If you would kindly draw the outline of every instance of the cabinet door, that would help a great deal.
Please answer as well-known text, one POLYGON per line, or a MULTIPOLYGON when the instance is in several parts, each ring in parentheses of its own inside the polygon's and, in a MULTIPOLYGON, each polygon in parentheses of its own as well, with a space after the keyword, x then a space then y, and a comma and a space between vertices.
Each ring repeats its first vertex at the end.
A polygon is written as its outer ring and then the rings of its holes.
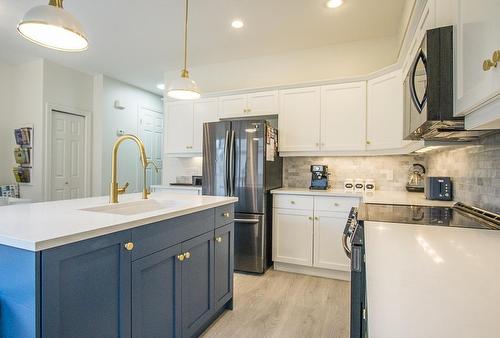
POLYGON ((203 130, 203 124, 207 122, 212 122, 217 121, 218 107, 218 103, 217 99, 206 99, 204 100, 198 100, 193 103, 193 127, 194 125, 193 134, 193 152, 200 153, 202 152, 203 130))
POLYGON ((167 152, 174 154, 190 153, 193 152, 193 102, 176 102, 167 104, 167 110, 168 118, 166 126, 167 126, 167 152))
POLYGON ((251 93, 247 95, 247 115, 253 116, 264 115, 273 115, 279 113, 279 102, 278 91, 265 91, 263 92, 251 93))
POLYGON ((137 260, 132 263, 132 336, 135 338, 144 338, 181 337, 181 263, 177 257, 181 252, 181 245, 179 244, 137 260))
POLYGON ((293 89, 280 91, 280 114, 279 123, 280 141, 279 143, 280 151, 319 151, 320 147, 319 141, 320 139, 320 87, 310 87, 308 88, 293 89))
POLYGON ((500 0, 457 0, 456 51, 457 58, 456 63, 457 74, 456 103, 456 113, 460 114, 469 109, 474 107, 500 93, 500 67, 494 67, 487 71, 482 69, 484 60, 491 59, 494 51, 500 49, 500 21, 498 17, 500 10, 500 0))
POLYGON ((214 233, 212 231, 188 241, 182 243, 182 251, 187 256, 182 263, 181 279, 182 287, 182 337, 192 337, 212 315, 214 307, 214 233))
POLYGON ((105 236, 87 240, 43 251, 41 255, 41 317, 42 337, 60 338, 69 337, 131 337, 130 329, 131 253, 124 248, 124 244, 130 240, 130 232, 126 231, 105 236))
POLYGON ((215 288, 215 309, 218 309, 230 300, 233 294, 233 281, 234 259, 234 223, 228 224, 215 230, 215 245, 214 253, 215 251, 214 266, 214 276, 215 280, 214 284, 215 288))
POLYGON ((364 150, 366 142, 366 81, 326 86, 321 87, 321 151, 337 151, 364 150))
POLYGON ((228 96, 224 96, 219 98, 219 118, 225 118, 240 117, 244 116, 247 108, 247 99, 246 95, 232 95, 228 96))
POLYGON ((342 243, 342 234, 348 218, 348 213, 334 212, 316 211, 314 219, 314 267, 346 271, 350 271, 350 262, 343 250, 342 243))
POLYGON ((403 143, 403 85, 400 71, 398 70, 368 81, 367 86, 367 150, 393 149, 402 147, 403 143))
POLYGON ((289 263, 308 266, 312 266, 313 258, 313 211, 284 209, 274 209, 273 236, 273 260, 277 262, 289 263))

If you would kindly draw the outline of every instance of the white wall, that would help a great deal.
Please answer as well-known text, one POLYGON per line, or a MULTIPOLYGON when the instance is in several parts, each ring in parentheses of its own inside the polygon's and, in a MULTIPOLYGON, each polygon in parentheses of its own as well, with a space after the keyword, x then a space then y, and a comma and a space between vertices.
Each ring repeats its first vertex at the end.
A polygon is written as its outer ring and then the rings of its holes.
MULTIPOLYGON (((189 67, 190 75, 198 84, 204 93, 230 90, 252 88, 299 83, 303 82, 334 79, 367 74, 385 67, 397 61, 398 42, 396 37, 345 43, 319 48, 295 51, 289 53, 272 55, 209 65, 189 67)), ((165 83, 169 83, 173 79, 179 77, 179 70, 165 72, 165 83)))
POLYGON ((13 65, 0 59, 0 146, 0 184, 9 184, 15 181, 11 171, 14 162, 12 150, 7 145, 12 143, 13 133, 11 130, 9 122, 12 114, 12 81, 13 65))
MULTIPOLYGON (((97 195, 105 195, 109 193, 109 186, 111 175, 111 158, 112 148, 117 136, 117 131, 122 129, 124 133, 138 134, 138 107, 145 107, 157 111, 163 112, 163 104, 160 96, 108 77, 104 76, 95 79, 97 92, 97 87, 101 87, 101 93, 96 93, 96 98, 102 103, 96 102, 96 124, 100 122, 102 126, 101 130, 96 130, 100 135, 95 137, 99 142, 102 148, 98 150, 99 144, 93 150, 101 153, 100 163, 94 163, 94 185, 96 189, 92 194, 97 195), (115 100, 119 100, 121 105, 126 107, 122 110, 114 108, 115 100)), ((138 148, 133 142, 127 141, 120 146, 118 165, 118 179, 120 186, 129 181, 130 185, 128 192, 137 191, 138 177, 142 178, 142 170, 140 166, 138 148)))

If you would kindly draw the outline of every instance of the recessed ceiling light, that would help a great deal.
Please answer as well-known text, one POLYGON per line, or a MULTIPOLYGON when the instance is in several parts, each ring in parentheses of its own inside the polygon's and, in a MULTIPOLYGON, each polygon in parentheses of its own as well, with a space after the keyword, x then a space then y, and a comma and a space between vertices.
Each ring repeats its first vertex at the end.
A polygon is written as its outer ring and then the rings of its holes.
POLYGON ((326 2, 326 6, 329 8, 336 8, 342 5, 343 4, 343 0, 329 0, 326 2))
POLYGON ((239 29, 243 27, 244 25, 243 21, 238 19, 236 19, 232 21, 231 26, 236 29, 239 29))
POLYGON ((157 88, 160 90, 165 90, 165 84, 161 83, 159 83, 158 85, 157 83, 157 88))

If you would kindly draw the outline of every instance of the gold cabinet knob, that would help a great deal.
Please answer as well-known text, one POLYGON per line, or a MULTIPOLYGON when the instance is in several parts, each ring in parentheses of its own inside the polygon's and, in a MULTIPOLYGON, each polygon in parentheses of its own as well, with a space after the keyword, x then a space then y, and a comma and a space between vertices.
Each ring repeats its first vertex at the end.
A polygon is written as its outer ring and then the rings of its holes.
POLYGON ((313 217, 308 217, 309 220, 313 220, 313 217))
POLYGON ((340 204, 336 202, 335 201, 334 206, 338 207, 339 205, 340 204))
POLYGON ((230 217, 230 213, 228 212, 226 212, 222 214, 223 217, 228 218, 230 217))
POLYGON ((129 251, 132 251, 134 247, 134 244, 131 242, 126 243, 124 244, 124 248, 129 251))
POLYGON ((216 242, 221 243, 222 241, 222 237, 217 237, 215 238, 216 242))
POLYGON ((184 252, 184 257, 187 259, 189 259, 191 256, 190 252, 186 252, 185 254, 184 252))
POLYGON ((319 219, 319 217, 314 217, 314 220, 318 221, 319 219))
POLYGON ((372 144, 371 143, 371 141, 367 140, 366 143, 368 145, 372 144))
POLYGON ((295 204, 295 201, 291 200, 293 201, 290 201, 291 204, 295 204))
POLYGON ((182 260, 183 262, 185 258, 185 254, 179 254, 177 257, 178 260, 182 262, 182 260))
POLYGON ((484 60, 483 65, 483 69, 484 71, 488 71, 492 69, 493 68, 497 67, 497 65, 500 61, 500 50, 496 50, 493 54, 491 59, 488 59, 484 60))

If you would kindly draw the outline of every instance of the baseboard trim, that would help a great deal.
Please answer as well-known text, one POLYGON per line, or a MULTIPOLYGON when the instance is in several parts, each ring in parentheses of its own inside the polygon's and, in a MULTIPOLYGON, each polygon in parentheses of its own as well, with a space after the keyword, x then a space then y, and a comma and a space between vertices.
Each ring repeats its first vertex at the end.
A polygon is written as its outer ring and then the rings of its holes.
POLYGON ((350 281, 350 272, 346 271, 331 270, 327 269, 313 267, 303 266, 293 264, 277 262, 274 262, 274 269, 280 271, 289 272, 320 277, 341 280, 346 281, 350 281))

